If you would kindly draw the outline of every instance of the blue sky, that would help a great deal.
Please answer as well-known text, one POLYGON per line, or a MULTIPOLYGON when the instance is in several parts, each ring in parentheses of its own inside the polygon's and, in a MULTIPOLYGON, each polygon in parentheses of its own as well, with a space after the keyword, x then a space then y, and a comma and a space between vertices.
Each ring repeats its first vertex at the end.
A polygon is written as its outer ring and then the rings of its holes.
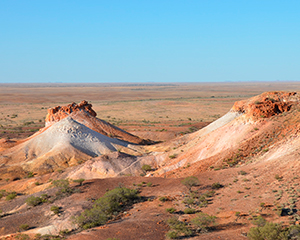
POLYGON ((215 0, 179 1, 113 0, 109 1, 29 0, 0 0, 0 82, 142 82, 207 82, 230 81, 295 81, 300 80, 300 1, 266 0, 215 0))

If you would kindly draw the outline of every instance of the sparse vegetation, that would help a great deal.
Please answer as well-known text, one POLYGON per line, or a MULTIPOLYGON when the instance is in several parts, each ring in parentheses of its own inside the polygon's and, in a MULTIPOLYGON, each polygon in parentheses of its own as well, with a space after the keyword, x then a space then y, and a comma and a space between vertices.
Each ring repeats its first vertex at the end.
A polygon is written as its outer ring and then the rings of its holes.
POLYGON ((51 206, 50 210, 55 214, 58 215, 60 212, 60 207, 56 206, 51 206))
POLYGON ((42 204, 42 198, 38 197, 30 196, 30 197, 26 199, 26 202, 28 206, 34 206, 32 207, 39 205, 41 202, 42 204))
POLYGON ((167 197, 163 196, 159 198, 159 201, 164 202, 169 200, 167 197))
POLYGON ((11 192, 7 194, 6 199, 8 201, 13 200, 15 197, 16 199, 17 193, 15 192, 11 192))
POLYGON ((276 180, 281 181, 282 181, 283 177, 282 177, 277 174, 276 173, 275 178, 276 180))
POLYGON ((266 224, 266 220, 260 215, 254 217, 252 222, 253 224, 259 226, 257 227, 262 227, 266 224))
MULTIPOLYGON (((26 234, 20 234, 20 233, 14 236, 14 238, 18 240, 30 240, 30 237, 26 234)), ((20 231, 22 231, 21 228, 20 231)))
POLYGON ((166 211, 170 213, 172 213, 176 212, 176 209, 172 207, 173 208, 167 208, 166 211))
POLYGON ((31 178, 35 176, 34 175, 33 172, 28 172, 27 174, 27 178, 31 178))
POLYGON ((169 226, 171 230, 168 232, 167 232, 166 236, 171 239, 175 239, 179 237, 183 237, 190 236, 194 233, 193 232, 188 226, 185 222, 179 221, 177 218, 174 217, 167 219, 167 221, 166 221, 169 226))
POLYGON ((287 227, 283 227, 283 226, 277 223, 269 222, 267 222, 262 226, 255 227, 250 229, 247 235, 247 237, 251 240, 265 240, 263 239, 270 240, 278 240, 299 239, 300 237, 300 227, 299 225, 287 227))
POLYGON ((148 186, 146 187, 151 187, 152 186, 152 182, 148 182, 146 185, 148 186))
POLYGON ((78 183, 79 183, 80 186, 82 186, 84 181, 86 180, 82 178, 78 179, 73 180, 73 182, 78 183))
POLYGON ((152 171, 152 167, 149 165, 145 164, 142 166, 142 170, 145 172, 152 171))
POLYGON ((195 209, 191 208, 186 208, 185 210, 184 208, 184 213, 187 214, 193 214, 197 211, 195 209))
POLYGON ((183 201, 183 203, 184 203, 190 206, 195 205, 196 202, 194 198, 189 196, 187 197, 185 197, 183 201))
POLYGON ((58 191, 56 192, 56 196, 59 198, 65 197, 71 195, 73 193, 73 189, 69 186, 69 181, 66 179, 62 179, 60 180, 56 180, 52 181, 52 185, 53 185, 58 188, 58 191))
POLYGON ((188 189, 190 193, 192 189, 192 187, 197 186, 200 184, 199 180, 198 178, 194 176, 189 176, 191 177, 188 177, 184 179, 181 181, 183 185, 185 185, 188 189))
POLYGON ((209 215, 205 213, 198 213, 196 218, 192 219, 191 221, 197 228, 197 232, 204 233, 204 232, 208 232, 210 229, 215 223, 216 217, 212 215, 209 215))
POLYGON ((27 224, 21 224, 19 227, 20 230, 23 231, 28 230, 29 229, 29 225, 27 224))
POLYGON ((5 196, 7 195, 7 194, 6 190, 0 190, 0 199, 5 196))
POLYGON ((225 186, 223 186, 223 185, 218 182, 212 184, 212 189, 219 189, 225 186))
POLYGON ((91 209, 86 210, 79 216, 75 218, 75 222, 77 223, 80 228, 86 229, 105 224, 107 220, 114 218, 118 213, 127 207, 131 205, 140 199, 137 190, 127 188, 123 187, 119 187, 105 193, 104 196, 96 200, 91 209))
POLYGON ((246 172, 242 170, 237 173, 240 175, 247 175, 247 172, 246 172))

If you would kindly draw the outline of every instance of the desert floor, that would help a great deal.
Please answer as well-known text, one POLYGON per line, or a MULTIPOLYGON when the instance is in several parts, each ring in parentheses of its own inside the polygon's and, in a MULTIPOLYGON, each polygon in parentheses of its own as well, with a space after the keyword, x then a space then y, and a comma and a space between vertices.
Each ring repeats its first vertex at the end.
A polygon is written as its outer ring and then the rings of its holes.
POLYGON ((40 128, 44 126, 44 119, 47 113, 47 109, 56 106, 87 100, 93 105, 98 117, 137 135, 155 140, 166 140, 186 132, 194 131, 215 120, 229 111, 235 101, 248 98, 266 91, 300 91, 300 82, 241 82, 239 83, 176 83, 112 84, 56 84, 52 83, 46 84, 0 84, 0 138, 23 138, 31 135, 40 128))

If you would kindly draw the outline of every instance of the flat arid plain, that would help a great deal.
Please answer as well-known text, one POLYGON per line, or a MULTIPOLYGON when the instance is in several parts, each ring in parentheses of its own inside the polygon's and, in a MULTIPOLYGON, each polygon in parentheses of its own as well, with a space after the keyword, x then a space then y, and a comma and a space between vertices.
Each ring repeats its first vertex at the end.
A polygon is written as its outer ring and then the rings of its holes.
POLYGON ((300 204, 299 146, 300 108, 300 82, 224 82, 218 83, 192 83, 62 84, 58 83, 40 84, 0 84, 0 236, 4 239, 170 239, 300 239, 300 204))
POLYGON ((126 130, 153 135, 154 140, 170 136, 167 132, 187 131, 190 125, 200 125, 214 121, 228 112, 236 101, 243 100, 267 91, 299 91, 300 87, 299 82, 254 82, 252 83, 201 83, 137 84, 54 84, 0 84, 0 103, 1 108, 0 125, 3 129, 0 133, 0 137, 16 137, 24 135, 31 135, 33 131, 44 125, 44 120, 47 114, 47 109, 59 105, 63 106, 74 102, 78 103, 83 100, 90 101, 98 117, 126 130))

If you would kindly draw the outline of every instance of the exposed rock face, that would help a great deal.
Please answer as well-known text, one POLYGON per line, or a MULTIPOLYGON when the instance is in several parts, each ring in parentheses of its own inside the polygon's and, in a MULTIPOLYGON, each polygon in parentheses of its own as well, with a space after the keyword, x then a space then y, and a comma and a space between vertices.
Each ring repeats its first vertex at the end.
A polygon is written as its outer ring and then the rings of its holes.
POLYGON ((47 127, 69 116, 73 119, 80 123, 97 132, 112 138, 115 138, 129 142, 137 144, 143 144, 143 145, 152 143, 152 141, 142 139, 123 130, 107 122, 96 117, 96 112, 92 108, 92 104, 90 104, 84 100, 78 104, 74 103, 74 102, 66 106, 59 106, 52 108, 48 109, 48 113, 46 117, 45 123, 46 127, 47 127))
POLYGON ((150 152, 155 152, 166 153, 160 155, 156 154, 156 158, 161 158, 160 167, 156 171, 151 173, 155 176, 162 176, 177 177, 183 174, 183 170, 190 175, 196 174, 200 171, 205 171, 214 165, 219 168, 233 166, 237 164, 242 164, 250 158, 261 160, 263 155, 271 159, 270 155, 273 151, 272 159, 276 159, 285 155, 292 154, 296 151, 299 155, 299 149, 293 146, 299 146, 300 139, 299 135, 300 109, 300 94, 295 92, 267 92, 260 95, 242 101, 236 102, 231 110, 226 114, 204 128, 194 133, 175 139, 171 142, 149 147, 150 152), (293 136, 292 143, 287 141, 285 136, 293 136), (195 168, 185 168, 189 164, 194 164, 195 168), (278 148, 282 143, 282 147, 278 155, 278 148), (176 156, 175 158, 170 159, 170 156, 176 156))
POLYGON ((82 162, 102 155, 117 151, 117 149, 122 147, 126 148, 130 148, 129 144, 114 138, 111 138, 92 130, 84 125, 77 122, 70 116, 52 125, 43 132, 28 140, 0 153, 0 175, 11 179, 24 177, 27 172, 34 172, 39 174, 43 174, 55 171, 59 168, 65 168, 79 164, 78 161, 82 162))
POLYGON ((17 142, 12 140, 6 139, 0 139, 0 151, 4 150, 5 149, 10 148, 16 145, 17 143, 17 142))
POLYGON ((0 140, 0 176, 11 179, 20 179, 26 176, 26 172, 34 172, 38 174, 43 174, 55 171, 55 170, 77 165, 89 159, 121 150, 131 154, 140 155, 141 148, 135 144, 145 144, 150 143, 150 141, 142 139, 127 132, 100 119, 96 118, 96 112, 92 109, 92 105, 83 100, 80 104, 73 103, 63 107, 59 106, 48 110, 48 114, 46 118, 46 127, 28 138, 20 141, 0 140))
POLYGON ((74 102, 66 106, 58 106, 48 109, 48 113, 45 120, 45 125, 47 126, 52 124, 55 122, 57 122, 66 117, 72 113, 75 112, 83 111, 94 117, 96 117, 97 114, 96 113, 92 108, 92 104, 90 104, 86 101, 84 100, 77 104, 74 102))
POLYGON ((253 120, 260 118, 268 118, 275 115, 285 112, 289 111, 291 109, 292 105, 298 103, 299 99, 299 95, 295 92, 267 92, 257 96, 256 96, 247 100, 239 101, 235 103, 232 109, 234 111, 245 113, 246 116, 253 120))

